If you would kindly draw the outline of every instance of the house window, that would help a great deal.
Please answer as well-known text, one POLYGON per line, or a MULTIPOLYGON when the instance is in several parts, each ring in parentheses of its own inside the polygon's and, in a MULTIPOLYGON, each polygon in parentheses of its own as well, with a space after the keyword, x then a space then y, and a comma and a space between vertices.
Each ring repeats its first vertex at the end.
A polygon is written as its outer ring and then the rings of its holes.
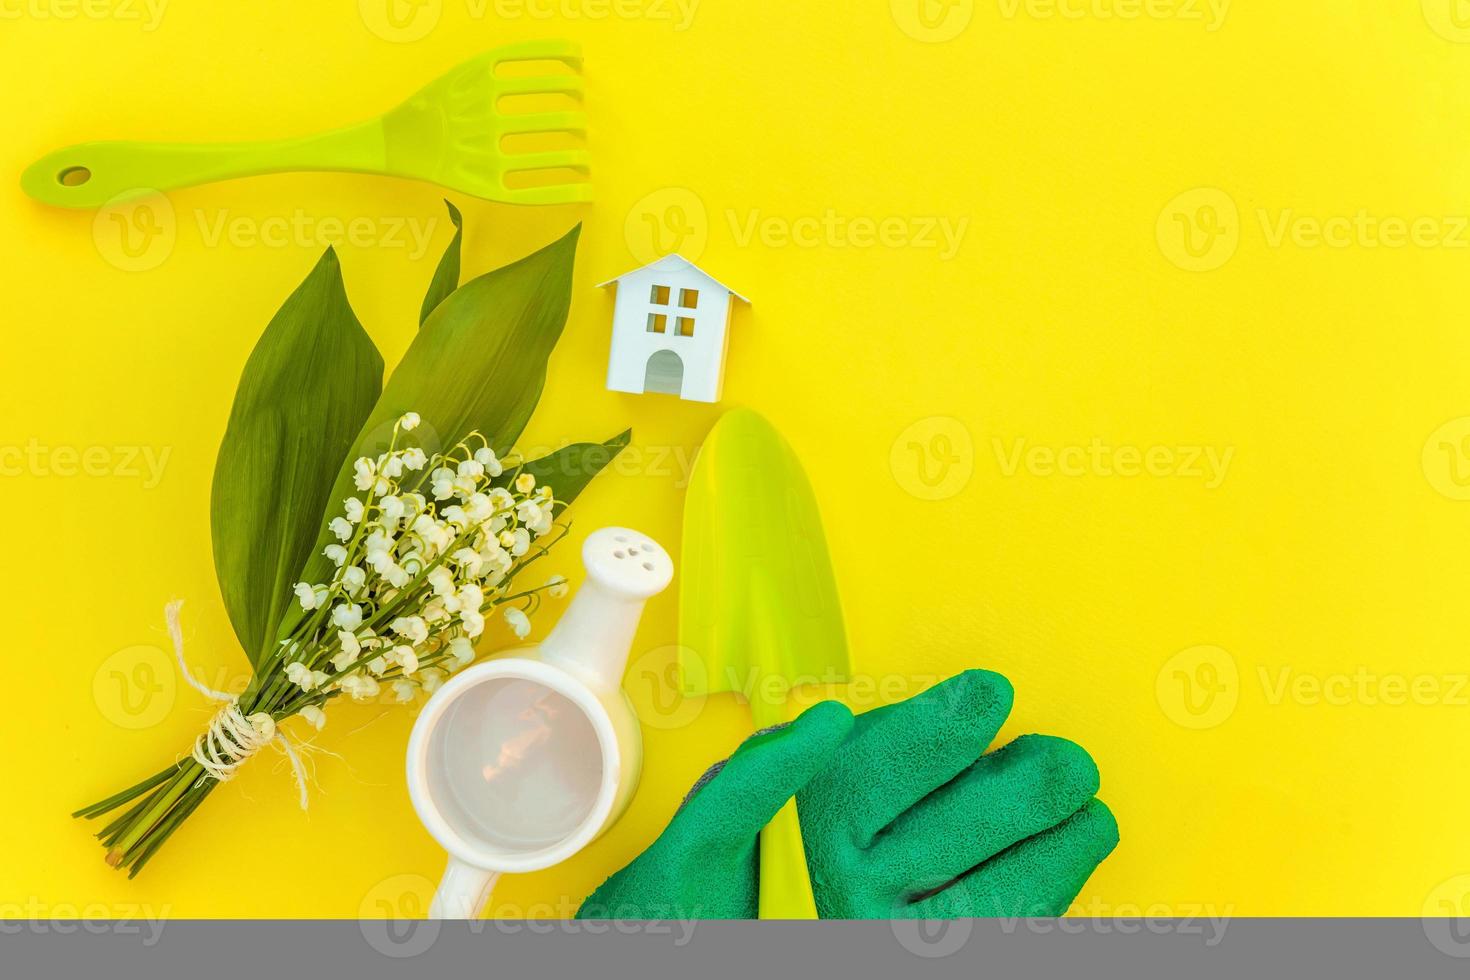
POLYGON ((698 307, 699 289, 679 288, 677 292, 678 307, 673 306, 676 291, 672 286, 654 285, 650 288, 650 304, 653 309, 648 313, 647 332, 662 335, 671 333, 681 337, 694 337, 695 318, 691 315, 698 307), (674 321, 670 330, 670 319, 674 321))

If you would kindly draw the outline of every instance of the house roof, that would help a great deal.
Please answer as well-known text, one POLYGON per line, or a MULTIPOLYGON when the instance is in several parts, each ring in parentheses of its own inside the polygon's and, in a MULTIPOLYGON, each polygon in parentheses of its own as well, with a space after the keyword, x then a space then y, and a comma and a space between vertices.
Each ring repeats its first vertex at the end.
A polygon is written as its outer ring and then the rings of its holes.
POLYGON ((671 254, 646 265, 599 284, 597 288, 606 288, 635 273, 647 270, 658 270, 691 269, 713 282, 747 304, 752 303, 749 299, 726 285, 697 266, 692 262, 677 254, 671 254))

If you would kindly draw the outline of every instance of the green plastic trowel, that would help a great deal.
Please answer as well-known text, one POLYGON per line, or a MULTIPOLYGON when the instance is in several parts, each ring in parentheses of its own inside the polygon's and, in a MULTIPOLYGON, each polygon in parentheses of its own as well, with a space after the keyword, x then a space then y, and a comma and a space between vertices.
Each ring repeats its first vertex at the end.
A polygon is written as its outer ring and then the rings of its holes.
MULTIPOLYGON (((757 730, 786 722, 786 695, 793 684, 845 682, 850 665, 839 599, 815 498, 798 458, 770 423, 757 413, 743 409, 729 412, 718 421, 698 453, 685 504, 680 597, 680 663, 683 691, 686 697, 736 691, 748 699, 757 730)), ((796 804, 792 798, 762 832, 759 849, 759 914, 762 919, 816 919, 796 804)))

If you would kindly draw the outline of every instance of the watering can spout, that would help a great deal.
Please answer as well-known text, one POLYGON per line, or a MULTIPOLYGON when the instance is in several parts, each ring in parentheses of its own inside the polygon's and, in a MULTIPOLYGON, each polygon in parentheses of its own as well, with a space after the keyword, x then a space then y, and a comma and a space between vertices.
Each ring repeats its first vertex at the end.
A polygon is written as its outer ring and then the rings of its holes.
POLYGON ((663 548, 646 535, 628 528, 611 527, 596 531, 588 537, 581 552, 588 575, 556 626, 541 646, 540 657, 579 676, 595 688, 606 691, 619 688, 645 601, 664 590, 673 578, 673 562, 663 548))

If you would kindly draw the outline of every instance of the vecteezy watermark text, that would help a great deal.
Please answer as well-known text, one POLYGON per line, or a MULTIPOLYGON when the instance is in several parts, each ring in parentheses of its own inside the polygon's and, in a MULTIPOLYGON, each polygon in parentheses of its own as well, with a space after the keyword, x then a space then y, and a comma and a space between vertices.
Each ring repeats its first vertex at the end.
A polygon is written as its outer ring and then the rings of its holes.
POLYGON ((725 214, 735 243, 742 248, 757 242, 767 248, 826 248, 866 250, 875 248, 935 250, 942 261, 949 261, 958 253, 970 225, 969 217, 953 218, 941 215, 876 217, 845 215, 831 207, 819 214, 796 216, 765 215, 760 209, 750 209, 742 213, 730 208, 725 214))
POLYGON ((170 0, 0 0, 0 20, 18 20, 25 19, 67 21, 80 20, 109 20, 123 22, 137 22, 145 33, 157 30, 170 0))
POLYGON ((0 479, 27 476, 41 478, 78 478, 139 480, 144 490, 159 486, 172 451, 169 446, 109 445, 47 445, 33 438, 22 444, 0 445, 0 479))
POLYGON ((194 213, 201 239, 206 246, 212 248, 224 243, 237 247, 253 247, 284 248, 293 246, 322 247, 344 244, 360 248, 406 249, 409 260, 417 260, 425 255, 439 222, 438 218, 390 216, 379 217, 359 216, 346 219, 334 216, 317 216, 298 208, 289 215, 277 215, 260 218, 232 214, 223 209, 211 213, 199 208, 194 213))
POLYGON ((1115 20, 1119 21, 1162 20, 1203 23, 1206 31, 1213 33, 1223 26, 1231 5, 1231 0, 997 0, 1001 16, 1008 21, 1022 16, 1038 20, 1115 20))
MULTIPOLYGON (((463 16, 473 21, 483 21, 492 18, 500 22, 523 20, 566 22, 620 20, 667 24, 676 32, 688 31, 692 25, 702 0, 461 0, 453 6, 461 8, 463 16)), ((411 43, 425 38, 439 26, 447 5, 446 0, 358 0, 359 15, 367 29, 384 40, 396 43, 411 43)))
POLYGON ((99 209, 93 219, 93 239, 100 255, 110 264, 128 273, 155 269, 170 257, 182 234, 192 225, 204 247, 323 249, 329 247, 377 248, 404 252, 412 262, 425 256, 440 225, 440 217, 313 214, 299 207, 288 213, 257 215, 236 214, 226 209, 198 209, 179 213, 166 193, 142 191, 122 194, 99 209))
POLYGON ((1035 477, 1067 477, 1130 478, 1143 477, 1202 480, 1206 489, 1216 489, 1224 482, 1235 454, 1234 447, 1188 445, 1114 446, 1094 437, 1089 443, 1059 446, 1033 445, 1023 438, 1009 440, 993 437, 992 446, 1001 474, 1011 478, 1023 472, 1035 477))
POLYGON ((157 909, 150 905, 131 903, 47 903, 34 896, 23 901, 0 902, 0 935, 39 934, 72 935, 79 933, 139 937, 146 948, 158 943, 171 910, 170 905, 157 909))

